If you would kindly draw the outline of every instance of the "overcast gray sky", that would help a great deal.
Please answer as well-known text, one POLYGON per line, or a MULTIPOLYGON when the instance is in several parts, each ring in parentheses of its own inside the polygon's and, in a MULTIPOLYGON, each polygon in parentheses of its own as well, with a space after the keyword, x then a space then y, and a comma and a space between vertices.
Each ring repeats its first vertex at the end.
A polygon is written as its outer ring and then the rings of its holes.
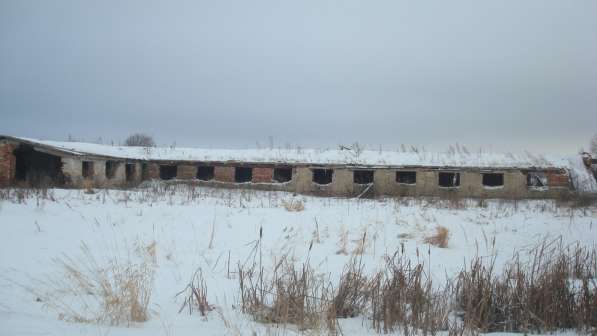
POLYGON ((355 142, 393 147, 402 143, 423 145, 437 151, 455 143, 503 151, 577 152, 597 130, 597 0, 404 1, 330 1, 324 0, 278 1, 124 1, 0 0, 0 133, 64 141, 69 135, 86 140, 122 141, 130 132, 143 131, 153 135, 158 143, 203 147, 255 147, 257 142, 266 146, 271 135, 277 147, 295 143, 307 147, 323 147, 355 142))

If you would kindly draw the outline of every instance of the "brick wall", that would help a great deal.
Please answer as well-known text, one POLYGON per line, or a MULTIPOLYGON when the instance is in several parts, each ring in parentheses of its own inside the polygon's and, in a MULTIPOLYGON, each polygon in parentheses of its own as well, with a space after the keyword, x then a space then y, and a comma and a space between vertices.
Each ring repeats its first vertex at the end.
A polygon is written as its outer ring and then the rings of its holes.
POLYGON ((252 175, 252 182, 259 183, 271 183, 272 181, 273 173, 273 169, 271 168, 253 168, 252 175))
POLYGON ((551 187, 568 187, 569 185, 569 177, 567 173, 565 172, 547 172, 548 185, 551 187))
POLYGON ((235 180, 235 168, 233 167, 215 166, 214 169, 214 174, 215 180, 223 182, 234 182, 235 180))
POLYGON ((15 173, 16 167, 16 159, 13 153, 14 149, 16 148, 16 144, 12 144, 4 143, 5 144, 0 143, 0 187, 5 187, 10 185, 13 181, 15 173))

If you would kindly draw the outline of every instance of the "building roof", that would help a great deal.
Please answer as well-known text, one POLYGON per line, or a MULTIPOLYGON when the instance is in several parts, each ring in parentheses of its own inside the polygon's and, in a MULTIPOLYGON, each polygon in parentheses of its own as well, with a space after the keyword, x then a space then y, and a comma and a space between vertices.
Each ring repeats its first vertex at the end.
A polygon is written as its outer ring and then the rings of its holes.
POLYGON ((567 158, 559 156, 534 155, 530 153, 516 155, 508 153, 471 152, 436 153, 424 151, 391 151, 367 150, 357 151, 350 149, 341 150, 337 149, 213 149, 170 147, 139 147, 117 146, 80 142, 66 142, 42 140, 19 137, 0 136, 3 137, 53 149, 73 155, 90 155, 135 160, 166 161, 244 162, 252 163, 330 165, 396 166, 413 167, 461 167, 496 168, 568 168, 567 158))

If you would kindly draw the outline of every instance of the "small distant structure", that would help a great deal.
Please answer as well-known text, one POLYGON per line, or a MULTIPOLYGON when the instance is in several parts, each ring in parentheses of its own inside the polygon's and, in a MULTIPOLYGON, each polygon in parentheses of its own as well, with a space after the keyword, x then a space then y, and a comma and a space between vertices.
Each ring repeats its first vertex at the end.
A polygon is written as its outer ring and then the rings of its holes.
POLYGON ((406 152, 358 149, 358 153, 353 153, 353 148, 346 147, 335 150, 271 149, 226 150, 166 147, 128 147, 76 142, 59 142, 0 135, 0 186, 5 187, 24 185, 37 186, 119 188, 133 187, 146 180, 170 180, 185 181, 207 186, 287 191, 310 195, 344 197, 395 197, 406 196, 507 198, 556 198, 572 192, 597 192, 597 180, 593 175, 597 168, 597 161, 588 153, 571 157, 546 157, 542 156, 468 152, 432 153, 416 151, 406 152))

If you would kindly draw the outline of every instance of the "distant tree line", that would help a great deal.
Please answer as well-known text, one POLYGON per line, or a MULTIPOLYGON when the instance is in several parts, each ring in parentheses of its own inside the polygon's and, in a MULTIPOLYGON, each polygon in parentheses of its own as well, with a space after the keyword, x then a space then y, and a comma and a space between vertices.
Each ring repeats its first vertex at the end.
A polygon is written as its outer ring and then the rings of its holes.
POLYGON ((130 135, 125 141, 125 145, 128 146, 151 147, 155 147, 155 143, 152 137, 146 134, 142 133, 137 133, 130 135))

